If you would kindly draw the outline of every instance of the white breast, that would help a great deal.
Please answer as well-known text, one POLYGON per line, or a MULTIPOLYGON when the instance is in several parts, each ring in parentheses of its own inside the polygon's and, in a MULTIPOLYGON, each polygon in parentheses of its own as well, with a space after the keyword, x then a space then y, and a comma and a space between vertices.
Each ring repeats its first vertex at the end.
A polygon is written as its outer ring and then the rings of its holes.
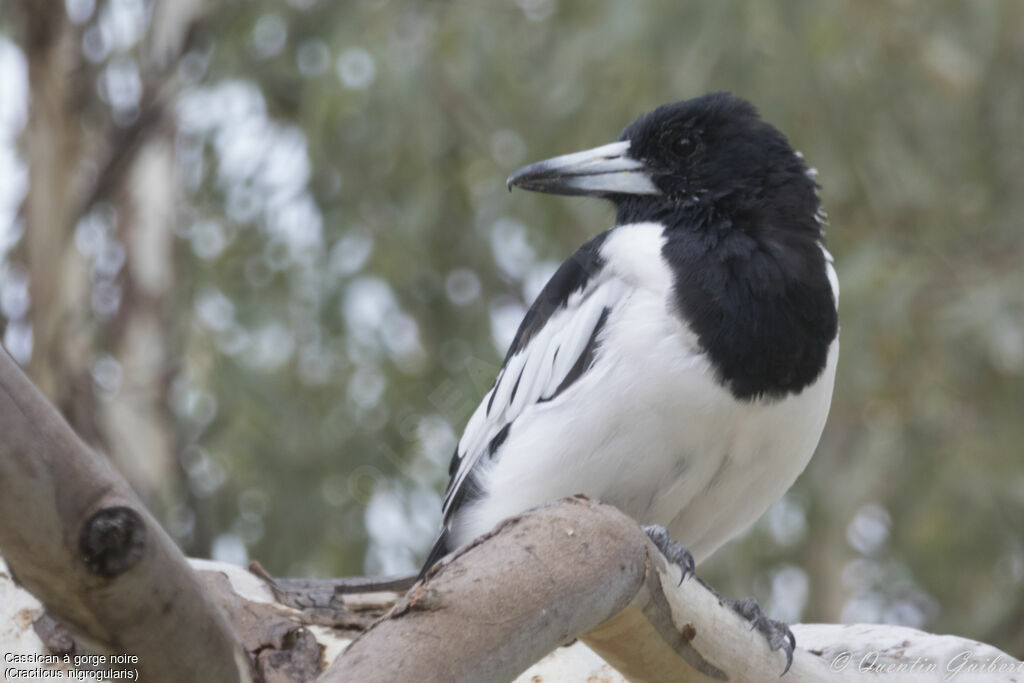
POLYGON ((694 333, 675 315, 664 315, 671 306, 671 274, 660 259, 661 227, 652 223, 618 227, 601 250, 614 272, 633 287, 611 313, 601 337, 601 349, 615 349, 615 354, 599 353, 593 368, 554 400, 526 407, 512 426, 499 458, 481 467, 480 479, 485 495, 462 511, 451 530, 458 544, 489 530, 500 520, 553 499, 579 493, 611 503, 644 524, 660 524, 693 553, 698 562, 759 517, 769 505, 779 499, 805 467, 820 438, 830 406, 839 342, 834 340, 822 376, 799 394, 779 400, 739 402, 715 380, 707 358, 699 349, 694 333))

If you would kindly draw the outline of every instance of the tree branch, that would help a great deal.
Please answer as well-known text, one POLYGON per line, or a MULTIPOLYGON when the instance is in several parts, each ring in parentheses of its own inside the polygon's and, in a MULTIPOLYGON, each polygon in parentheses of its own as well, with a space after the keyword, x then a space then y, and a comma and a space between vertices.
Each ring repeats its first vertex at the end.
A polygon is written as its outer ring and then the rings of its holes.
POLYGON ((647 568, 646 537, 632 520, 610 507, 575 499, 567 503, 545 507, 507 522, 431 570, 425 582, 415 585, 387 615, 351 644, 320 680, 327 682, 382 680, 452 681, 497 681, 510 680, 553 649, 600 624, 627 606, 643 582, 647 568))
MULTIPOLYGON (((356 639, 319 680, 325 683, 376 680, 455 681, 510 680, 553 649, 578 637, 631 682, 762 681, 777 680, 785 668, 785 654, 769 650, 766 640, 703 583, 690 578, 680 583, 681 571, 668 561, 633 520, 611 507, 574 497, 510 520, 438 565, 378 622, 356 639)), ((886 673, 886 683, 931 680, 939 681, 966 661, 990 666, 982 672, 960 667, 956 681, 1010 681, 1024 672, 1024 665, 993 647, 958 637, 930 635, 913 629, 883 625, 794 625, 798 648, 784 682, 863 681, 866 674, 886 673)))
POLYGON ((0 550, 18 582, 43 602, 49 612, 72 630, 73 634, 103 651, 130 653, 139 657, 138 668, 144 680, 170 682, 187 680, 250 681, 249 662, 223 615, 211 601, 181 553, 107 461, 83 443, 4 351, 0 353, 0 550))
MULTIPOLYGON (((765 641, 700 581, 689 579, 678 585, 679 570, 666 561, 634 522, 609 507, 576 498, 529 512, 455 554, 404 597, 392 592, 347 593, 349 581, 272 580, 258 568, 248 571, 222 563, 191 559, 210 597, 227 613, 246 649, 257 662, 257 679, 276 683, 408 680, 394 677, 412 671, 416 680, 511 680, 534 683, 538 680, 600 680, 609 683, 729 680, 738 682, 777 680, 785 656, 768 651, 765 641), (626 607, 567 646, 574 635, 625 599, 626 607)), ((933 681, 994 682, 1020 680, 1024 664, 987 645, 959 637, 934 635, 896 625, 793 625, 798 645, 792 668, 782 682, 883 680, 898 683, 933 681)), ((22 654, 73 651, 65 634, 48 622, 28 595, 6 582, 0 563, 0 637, 10 650, 22 654)))

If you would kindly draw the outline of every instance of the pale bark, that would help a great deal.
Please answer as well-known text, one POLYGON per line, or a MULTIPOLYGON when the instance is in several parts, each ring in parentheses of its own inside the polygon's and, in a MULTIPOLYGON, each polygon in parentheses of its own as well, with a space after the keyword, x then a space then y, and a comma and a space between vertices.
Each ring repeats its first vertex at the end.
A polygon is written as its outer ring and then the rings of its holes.
MULTIPOLYGON (((635 522, 611 507, 576 498, 540 508, 502 524, 498 530, 455 553, 398 602, 387 616, 354 641, 320 681, 474 681, 511 680, 544 654, 577 637, 632 682, 741 681, 761 682, 778 679, 785 667, 785 654, 770 650, 765 639, 706 586, 690 577, 680 583, 680 568, 668 562, 635 522)), ((882 625, 794 625, 797 644, 791 668, 782 680, 791 682, 872 680, 881 672, 887 681, 941 681, 966 658, 992 667, 985 671, 958 670, 957 681, 1011 681, 1024 672, 1024 664, 988 645, 952 636, 937 636, 907 628, 882 625)))
POLYGON ((509 522, 432 570, 426 581, 413 587, 388 615, 359 638, 333 664, 322 680, 330 682, 384 680, 455 681, 509 681, 550 651, 602 623, 628 606, 647 575, 646 537, 632 520, 611 508, 582 500, 543 508, 509 522), (401 656, 393 656, 399 643, 401 656))
MULTIPOLYGON (((246 631, 247 649, 259 651, 259 667, 257 674, 262 680, 292 683, 311 680, 342 652, 359 632, 390 609, 400 596, 392 592, 376 592, 340 597, 335 601, 346 608, 333 611, 333 625, 324 625, 324 616, 314 617, 312 611, 290 610, 280 603, 266 584, 242 568, 223 563, 192 559, 191 563, 217 603, 239 605, 247 616, 236 616, 233 621, 237 631, 246 631), (343 612, 349 615, 347 626, 342 619, 343 612), (315 648, 307 647, 311 640, 315 648)), ((17 587, 6 573, 0 557, 0 642, 6 651, 28 656, 72 652, 72 645, 59 629, 46 625, 48 618, 41 603, 25 590, 17 587)), ((560 647, 530 667, 515 679, 515 683, 590 681, 605 683, 626 683, 624 678, 582 642, 578 641, 569 646, 560 647)), ((45 668, 68 672, 73 664, 61 661, 45 668)))
MULTIPOLYGON (((762 637, 698 581, 690 578, 679 584, 679 570, 668 563, 635 524, 610 507, 574 499, 529 512, 446 560, 439 570, 405 596, 392 592, 347 593, 353 583, 346 580, 276 580, 221 563, 191 560, 210 596, 226 613, 257 666, 258 680, 281 682, 357 680, 362 681, 584 681, 778 681, 785 656, 769 651, 762 637), (609 620, 573 637, 628 597, 628 605, 609 620)), ((1019 680, 1024 664, 987 645, 959 637, 932 635, 911 628, 883 625, 796 624, 792 627, 798 641, 792 668, 781 681, 968 681, 975 683, 1019 680)), ((0 638, 12 652, 27 654, 70 650, 68 640, 46 622, 41 605, 13 586, 0 567, 0 606, 0 638)))

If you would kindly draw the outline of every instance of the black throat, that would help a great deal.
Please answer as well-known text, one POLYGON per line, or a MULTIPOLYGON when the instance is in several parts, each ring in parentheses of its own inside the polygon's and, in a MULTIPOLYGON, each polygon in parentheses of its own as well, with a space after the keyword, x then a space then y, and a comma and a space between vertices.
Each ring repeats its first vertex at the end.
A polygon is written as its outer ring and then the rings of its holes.
POLYGON ((818 204, 816 196, 797 206, 761 205, 756 202, 744 205, 682 204, 674 202, 618 202, 619 224, 648 220, 666 225, 662 255, 674 273, 674 290, 677 312, 695 333, 713 365, 719 382, 738 399, 779 398, 799 392, 816 381, 826 366, 829 349, 838 332, 838 318, 821 245, 821 230, 816 218, 818 204))

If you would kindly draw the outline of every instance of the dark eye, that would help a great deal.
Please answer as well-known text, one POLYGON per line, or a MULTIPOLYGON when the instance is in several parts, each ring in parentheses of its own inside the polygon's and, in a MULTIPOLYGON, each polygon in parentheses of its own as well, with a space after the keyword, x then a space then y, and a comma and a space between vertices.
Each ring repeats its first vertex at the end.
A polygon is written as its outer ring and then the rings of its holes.
POLYGON ((691 136, 685 136, 675 140, 672 146, 676 155, 683 158, 691 156, 696 151, 697 147, 696 141, 691 136))

